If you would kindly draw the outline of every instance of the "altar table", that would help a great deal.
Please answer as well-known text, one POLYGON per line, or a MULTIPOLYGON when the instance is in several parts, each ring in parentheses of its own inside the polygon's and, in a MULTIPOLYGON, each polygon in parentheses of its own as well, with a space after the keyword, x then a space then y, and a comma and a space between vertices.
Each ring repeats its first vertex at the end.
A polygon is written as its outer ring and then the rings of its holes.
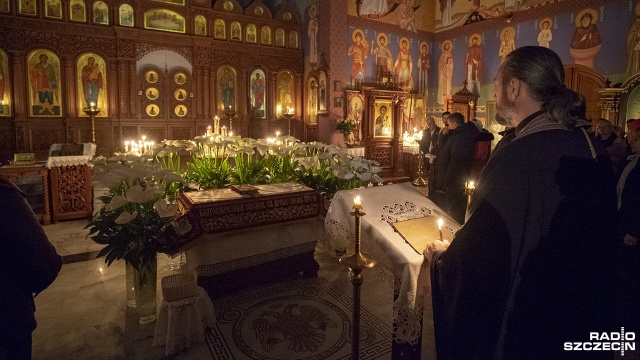
MULTIPOLYGON (((359 195, 366 215, 361 218, 361 250, 369 257, 392 272, 395 278, 393 313, 393 358, 403 358, 420 359, 422 333, 423 311, 426 316, 425 323, 429 330, 428 347, 433 355, 433 321, 430 294, 429 265, 423 255, 412 248, 392 227, 391 223, 427 216, 435 216, 444 220, 443 237, 450 240, 460 226, 409 183, 402 183, 338 192, 334 197, 325 219, 325 238, 321 245, 331 250, 345 250, 350 254, 353 250, 355 227, 353 217, 349 214, 352 210, 354 197, 359 195)), ((366 278, 363 287, 367 284, 366 278)))

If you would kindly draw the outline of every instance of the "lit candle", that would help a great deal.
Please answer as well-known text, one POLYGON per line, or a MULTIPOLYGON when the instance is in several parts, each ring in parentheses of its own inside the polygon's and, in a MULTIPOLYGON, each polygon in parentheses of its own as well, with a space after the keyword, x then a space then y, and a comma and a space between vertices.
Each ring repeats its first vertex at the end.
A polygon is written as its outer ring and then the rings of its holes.
POLYGON ((279 103, 277 106, 277 114, 276 114, 278 118, 282 113, 282 107, 279 103))
POLYGON ((125 143, 124 149, 126 154, 127 151, 128 152, 129 143, 130 143, 129 141, 125 141, 124 145, 125 143))
POLYGON ((233 132, 231 131, 230 130, 228 134, 230 137, 233 136, 233 132))
POLYGON ((356 196, 354 199, 354 203, 353 208, 357 210, 361 210, 362 208, 361 198, 360 196, 356 196))
POLYGON ((438 223, 438 227, 439 233, 440 241, 443 241, 443 236, 442 232, 443 220, 442 218, 439 218, 437 222, 438 223))
POLYGON ((95 109, 95 104, 94 102, 90 102, 90 108, 93 112, 95 109))
POLYGON ((474 181, 469 181, 468 186, 468 187, 470 190, 474 190, 475 189, 475 185, 474 181))
POLYGON ((280 133, 279 131, 276 131, 276 137, 279 137, 280 133))
POLYGON ((208 137, 212 136, 212 129, 213 129, 211 125, 210 125, 206 127, 206 136, 208 137))

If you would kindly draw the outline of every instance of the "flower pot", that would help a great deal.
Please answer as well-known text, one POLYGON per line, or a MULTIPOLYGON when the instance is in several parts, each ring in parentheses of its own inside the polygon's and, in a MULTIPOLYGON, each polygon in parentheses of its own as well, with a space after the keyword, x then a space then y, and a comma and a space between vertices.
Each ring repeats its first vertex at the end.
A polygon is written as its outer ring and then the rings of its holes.
POLYGON ((140 324, 146 324, 156 320, 156 298, 157 276, 157 259, 155 256, 152 260, 145 264, 143 264, 139 271, 134 269, 134 279, 135 297, 136 309, 140 324))
POLYGON ((126 303, 127 307, 134 308, 136 307, 135 296, 135 291, 134 280, 135 276, 134 272, 135 270, 129 262, 125 261, 126 273, 125 278, 126 276, 126 289, 127 301, 126 303))

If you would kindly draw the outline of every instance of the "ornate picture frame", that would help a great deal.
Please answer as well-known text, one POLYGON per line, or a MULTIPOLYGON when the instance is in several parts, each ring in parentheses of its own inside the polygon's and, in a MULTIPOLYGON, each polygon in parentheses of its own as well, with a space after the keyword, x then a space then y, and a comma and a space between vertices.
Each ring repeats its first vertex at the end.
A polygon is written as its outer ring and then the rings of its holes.
POLYGON ((376 99, 374 103, 374 112, 373 121, 371 121, 372 127, 370 130, 374 137, 375 138, 392 138, 394 133, 394 109, 392 99, 376 99))
POLYGON ((146 29, 180 33, 186 33, 186 22, 184 17, 178 13, 164 9, 155 9, 144 12, 144 28, 146 29))
POLYGON ((250 95, 250 112, 253 118, 266 118, 266 111, 267 109, 265 100, 266 98, 266 89, 267 81, 265 71, 258 68, 252 71, 249 78, 248 91, 250 95))
POLYGON ((30 52, 27 58, 27 66, 29 77, 29 116, 34 117, 62 117, 63 92, 61 74, 60 70, 61 66, 60 60, 57 55, 48 50, 42 49, 37 49, 30 52))
MULTIPOLYGON (((100 109, 100 113, 95 117, 108 117, 107 90, 107 83, 106 62, 102 57, 94 53, 83 53, 78 58, 76 63, 77 99, 77 108, 82 109, 90 107, 90 103, 93 102, 96 108, 100 109)), ((79 111, 79 117, 90 117, 83 111, 79 111)))
POLYGON ((323 70, 318 71, 318 114, 321 115, 328 114, 328 101, 329 103, 328 94, 328 87, 327 89, 329 83, 327 73, 323 70))
POLYGON ((0 117, 8 117, 12 116, 12 111, 11 86, 9 68, 8 56, 4 51, 0 49, 0 117))

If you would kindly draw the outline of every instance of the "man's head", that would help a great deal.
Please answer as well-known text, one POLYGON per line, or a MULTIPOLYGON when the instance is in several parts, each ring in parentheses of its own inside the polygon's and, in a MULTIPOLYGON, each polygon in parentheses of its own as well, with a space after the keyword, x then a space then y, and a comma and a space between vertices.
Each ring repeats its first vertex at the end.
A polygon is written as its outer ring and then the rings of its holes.
POLYGON ((404 48, 406 49, 408 45, 407 41, 405 40, 404 39, 401 43, 403 49, 404 48))
POLYGON ((380 46, 384 46, 386 42, 385 37, 383 36, 379 36, 378 41, 378 42, 380 46))
POLYGON ((39 58, 41 62, 42 63, 46 63, 48 60, 48 56, 45 54, 41 54, 39 57, 39 58))
POLYGON ((450 50, 450 46, 451 46, 449 42, 446 42, 443 47, 445 51, 449 51, 450 50))
POLYGON ((425 44, 423 45, 422 45, 421 49, 422 53, 427 53, 427 45, 425 44))
POLYGON ((453 130, 454 129, 463 124, 464 124, 464 116, 460 113, 452 113, 448 118, 449 128, 453 130))
POLYGON ((541 26, 542 26, 542 28, 546 30, 547 28, 548 30, 550 23, 549 25, 549 21, 544 21, 541 26))
POLYGON ((473 37, 471 41, 472 41, 472 45, 477 45, 478 43, 478 39, 477 37, 473 37))
POLYGON ((362 39, 362 34, 359 32, 358 31, 355 35, 355 38, 357 42, 360 42, 362 39))
POLYGON ((515 126, 527 116, 539 110, 544 110, 552 120, 556 121, 569 128, 574 126, 576 119, 571 116, 571 111, 579 104, 581 100, 578 94, 571 90, 566 88, 564 84, 564 72, 563 65, 558 55, 547 47, 533 46, 525 46, 510 52, 501 66, 495 79, 496 85, 496 104, 498 114, 507 120, 511 126, 515 126))
POLYGON ((640 119, 631 119, 627 121, 627 141, 631 146, 636 139, 640 139, 639 133, 640 129, 640 119))
POLYGON ((431 130, 435 129, 436 125, 434 117, 430 117, 432 116, 428 117, 427 117, 426 121, 427 127, 430 131, 431 130))
POLYGON ((448 124, 448 119, 451 114, 450 112, 446 111, 447 112, 443 112, 442 116, 442 120, 446 127, 448 124))
POLYGON ((613 131, 613 127, 612 123, 608 120, 603 118, 600 118, 597 122, 597 130, 600 135, 605 138, 609 136, 613 131))

